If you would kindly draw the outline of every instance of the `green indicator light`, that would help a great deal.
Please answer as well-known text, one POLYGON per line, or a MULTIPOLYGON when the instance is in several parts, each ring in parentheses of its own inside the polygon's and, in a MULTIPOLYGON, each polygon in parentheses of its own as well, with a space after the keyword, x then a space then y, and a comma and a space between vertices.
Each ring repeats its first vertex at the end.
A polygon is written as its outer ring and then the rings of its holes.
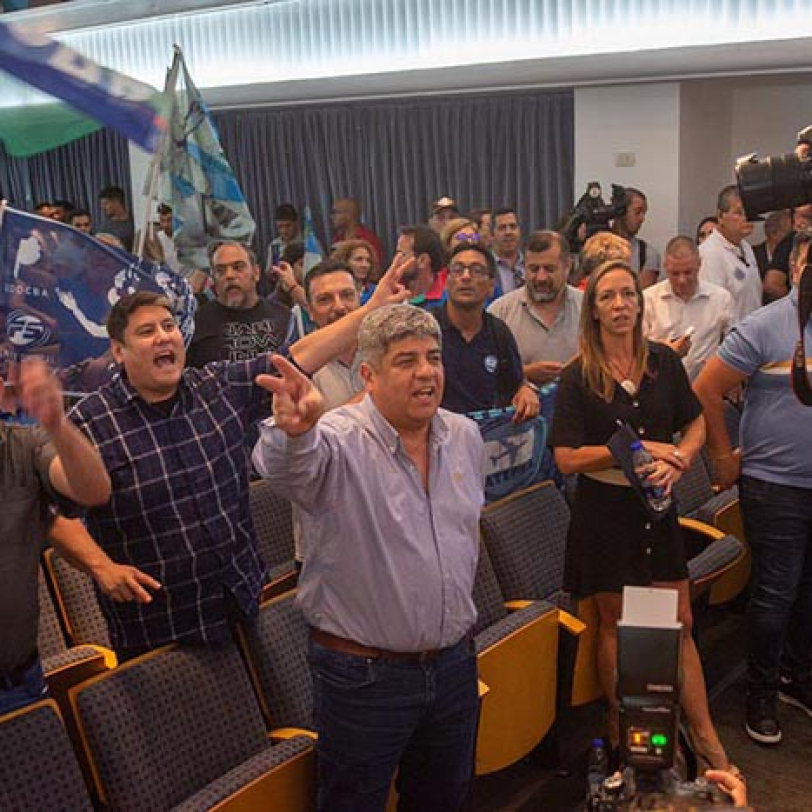
POLYGON ((661 747, 666 746, 667 742, 667 737, 663 734, 655 734, 651 736, 651 742, 654 746, 661 747))

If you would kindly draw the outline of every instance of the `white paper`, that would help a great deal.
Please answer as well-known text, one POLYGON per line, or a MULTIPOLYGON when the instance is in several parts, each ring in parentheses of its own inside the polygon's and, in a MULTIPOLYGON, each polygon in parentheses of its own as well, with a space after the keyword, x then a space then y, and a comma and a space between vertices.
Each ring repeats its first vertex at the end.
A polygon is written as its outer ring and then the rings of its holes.
POLYGON ((623 593, 623 612, 619 625, 639 627, 664 628, 679 628, 681 624, 677 622, 678 592, 672 589, 658 588, 625 586, 623 593))

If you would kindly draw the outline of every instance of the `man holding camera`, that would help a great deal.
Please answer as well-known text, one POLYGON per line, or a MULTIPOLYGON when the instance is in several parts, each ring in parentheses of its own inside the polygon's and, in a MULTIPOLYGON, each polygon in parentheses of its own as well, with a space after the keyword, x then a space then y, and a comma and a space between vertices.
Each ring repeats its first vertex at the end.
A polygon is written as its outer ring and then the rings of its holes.
MULTIPOLYGON (((740 322, 697 378, 694 388, 704 407, 708 446, 713 460, 717 484, 726 489, 739 479, 742 514, 753 557, 750 605, 748 609, 747 733, 756 743, 778 745, 782 737, 777 710, 778 698, 812 716, 812 479, 812 411, 797 400, 789 380, 798 333, 798 283, 808 261, 812 232, 800 232, 796 237, 790 260, 792 288, 791 294, 759 310, 740 322), (733 449, 724 424, 723 395, 747 380, 741 431, 741 449, 733 449)), ((805 324, 806 346, 812 346, 812 323, 805 324)))

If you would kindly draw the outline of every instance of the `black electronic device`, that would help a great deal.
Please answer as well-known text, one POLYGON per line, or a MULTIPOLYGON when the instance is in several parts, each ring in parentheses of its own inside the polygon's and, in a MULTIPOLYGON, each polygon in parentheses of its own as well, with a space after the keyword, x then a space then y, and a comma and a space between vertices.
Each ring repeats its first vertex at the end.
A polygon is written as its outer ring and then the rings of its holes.
POLYGON ((742 157, 737 161, 735 169, 737 184, 744 209, 749 220, 757 219, 763 213, 785 209, 812 203, 812 159, 806 157, 802 158, 793 153, 771 156, 761 159, 755 153, 742 157))
POLYGON ((558 231, 568 240, 572 253, 577 254, 582 246, 583 242, 595 233, 611 230, 612 221, 626 214, 626 202, 625 187, 614 184, 611 185, 612 193, 609 203, 604 202, 601 184, 595 181, 588 183, 585 191, 574 207, 564 218, 558 231), (583 225, 584 231, 580 233, 583 225))
POLYGON ((618 625, 618 694, 620 710, 621 758, 623 769, 611 775, 595 775, 595 759, 591 759, 586 809, 590 812, 625 812, 633 810, 661 810, 665 812, 730 808, 730 800, 713 784, 702 778, 691 781, 682 780, 675 768, 680 710, 679 700, 682 627, 676 620, 676 592, 673 596, 672 621, 662 619, 649 625, 639 621, 626 621, 626 600, 631 592, 665 592, 665 590, 627 589, 624 595, 624 618, 618 625))

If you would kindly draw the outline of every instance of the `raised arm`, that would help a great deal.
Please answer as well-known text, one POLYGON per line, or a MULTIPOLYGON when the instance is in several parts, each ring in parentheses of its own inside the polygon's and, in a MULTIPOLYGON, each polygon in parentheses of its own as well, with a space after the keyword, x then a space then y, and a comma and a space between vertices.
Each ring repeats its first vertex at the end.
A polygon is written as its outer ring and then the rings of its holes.
POLYGON ((324 399, 313 383, 282 356, 274 355, 272 361, 280 376, 259 375, 256 380, 257 384, 273 394, 272 406, 275 425, 290 437, 295 437, 303 434, 313 428, 325 410, 324 399))
POLYGON ((26 360, 20 365, 17 383, 21 404, 26 412, 40 424, 48 434, 57 454, 51 463, 49 473, 50 482, 56 490, 76 502, 89 506, 103 504, 109 500, 111 489, 110 480, 98 452, 67 418, 64 411, 63 395, 56 377, 46 363, 38 359, 26 360))

